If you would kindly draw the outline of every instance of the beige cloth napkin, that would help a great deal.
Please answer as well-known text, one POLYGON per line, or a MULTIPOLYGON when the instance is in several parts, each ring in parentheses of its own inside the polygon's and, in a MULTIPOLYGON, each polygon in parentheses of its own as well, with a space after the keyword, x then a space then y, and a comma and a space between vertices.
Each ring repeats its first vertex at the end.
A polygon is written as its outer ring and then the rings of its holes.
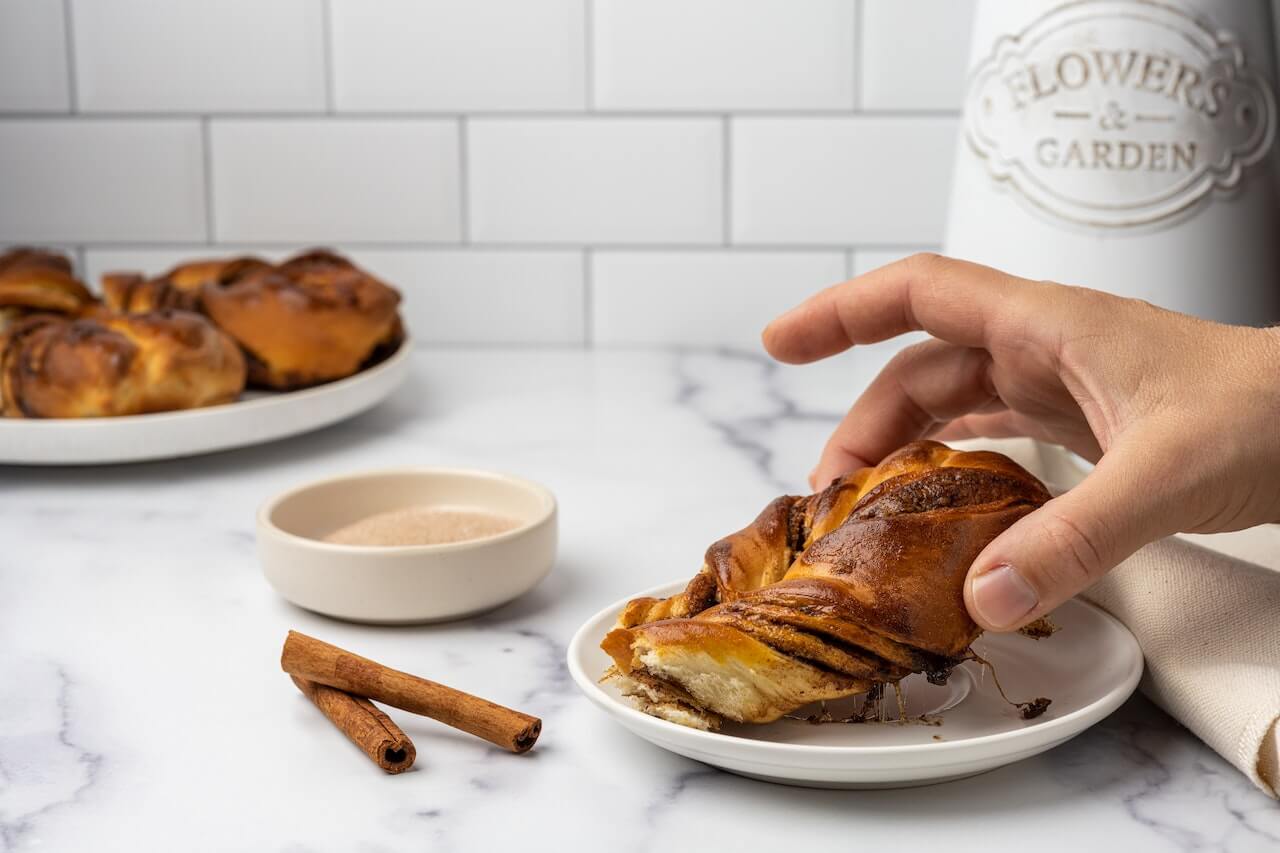
MULTIPOLYGON (((1141 549, 1082 595, 1122 621, 1136 637, 1147 659, 1141 690, 1247 776, 1270 797, 1280 797, 1280 525, 1266 525, 1229 535, 1170 537, 1141 549)), ((1005 453, 1053 486, 1068 488, 1083 478, 1085 472, 1060 449, 1022 439, 958 442, 959 446, 990 448, 1005 453)))

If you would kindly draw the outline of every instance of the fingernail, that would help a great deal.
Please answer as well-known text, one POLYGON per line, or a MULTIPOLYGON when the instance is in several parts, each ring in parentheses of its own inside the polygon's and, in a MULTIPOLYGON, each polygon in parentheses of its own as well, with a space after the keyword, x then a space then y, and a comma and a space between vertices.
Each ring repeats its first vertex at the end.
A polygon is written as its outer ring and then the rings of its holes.
POLYGON ((1011 627, 1030 613, 1038 605, 1038 596, 1030 584, 1011 565, 1000 565, 978 576, 972 583, 972 596, 975 609, 980 617, 990 625, 999 628, 1011 627))

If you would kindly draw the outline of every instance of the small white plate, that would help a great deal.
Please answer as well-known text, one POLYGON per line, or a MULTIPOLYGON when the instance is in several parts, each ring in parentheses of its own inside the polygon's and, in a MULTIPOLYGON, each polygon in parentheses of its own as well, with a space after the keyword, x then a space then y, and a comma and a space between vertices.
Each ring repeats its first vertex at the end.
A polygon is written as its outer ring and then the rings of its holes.
POLYGON ((276 393, 249 393, 237 402, 197 409, 108 418, 29 419, 0 417, 0 464, 41 465, 113 464, 189 456, 257 444, 317 429, 363 412, 392 394, 408 374, 412 345, 407 338, 396 352, 383 362, 344 379, 299 391, 276 393))
MULTIPOLYGON (((1090 604, 1074 599, 1052 614, 1061 631, 1039 642, 1017 634, 985 634, 974 649, 991 663, 1009 697, 1020 702, 1046 696, 1053 702, 1042 716, 1028 722, 1000 698, 990 675, 971 662, 957 669, 946 687, 934 687, 917 675, 903 681, 910 714, 938 713, 941 725, 883 723, 818 725, 787 719, 759 726, 729 724, 720 732, 705 732, 653 717, 636 710, 614 687, 597 682, 612 660, 598 647, 629 597, 600 611, 579 629, 567 650, 570 674, 587 697, 630 731, 666 750, 745 776, 786 784, 827 788, 905 787, 946 781, 980 773, 1041 753, 1075 736, 1113 712, 1134 692, 1144 667, 1141 651, 1132 634, 1117 620, 1090 604)), ((683 580, 637 594, 662 598, 681 591, 683 580)), ((896 717, 891 690, 887 690, 887 703, 896 717)))

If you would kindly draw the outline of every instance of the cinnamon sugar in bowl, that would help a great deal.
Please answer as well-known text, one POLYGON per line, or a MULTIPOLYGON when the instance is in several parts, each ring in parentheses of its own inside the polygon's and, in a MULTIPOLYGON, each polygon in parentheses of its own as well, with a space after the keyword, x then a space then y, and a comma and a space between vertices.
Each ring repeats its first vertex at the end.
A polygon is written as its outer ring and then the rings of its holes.
POLYGON ((467 508, 418 505, 402 509, 381 512, 353 522, 326 535, 322 541, 336 544, 391 547, 413 545, 444 544, 482 539, 512 530, 521 525, 517 519, 483 510, 467 508))
POLYGON ((528 591, 550 571, 555 556, 557 509, 553 495, 541 485, 510 475, 469 469, 413 468, 341 476, 302 486, 268 501, 257 514, 257 549, 267 581, 287 600, 307 609, 346 620, 384 624, 420 623, 458 618, 496 607, 528 591))

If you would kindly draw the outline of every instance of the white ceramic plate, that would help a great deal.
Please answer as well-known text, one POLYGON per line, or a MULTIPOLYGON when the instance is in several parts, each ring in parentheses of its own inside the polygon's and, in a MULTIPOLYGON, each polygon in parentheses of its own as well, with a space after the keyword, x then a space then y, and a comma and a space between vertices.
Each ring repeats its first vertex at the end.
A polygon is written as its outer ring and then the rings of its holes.
MULTIPOLYGON (((934 687, 917 675, 903 681, 910 715, 937 714, 940 725, 883 723, 819 725, 788 719, 760 726, 730 724, 720 732, 703 732, 638 712, 614 687, 597 683, 611 661, 598 645, 613 625, 626 599, 603 609, 579 629, 568 648, 568 665, 573 678, 588 698, 630 731, 666 750, 742 775, 785 784, 831 788, 903 787, 940 782, 980 773, 1038 754, 1062 743, 1106 717, 1132 694, 1142 673, 1143 659, 1136 640, 1119 621, 1081 600, 1068 602, 1052 615, 1061 631, 1039 642, 1016 634, 984 634, 974 649, 992 663, 1008 696, 1018 701, 1047 696, 1053 702, 1043 715, 1027 722, 998 695, 990 675, 971 662, 957 669, 946 687, 934 687)), ((637 594, 660 597, 676 594, 686 584, 682 581, 637 594)))
POLYGON ((366 410, 390 395, 407 376, 412 348, 407 338, 393 355, 378 364, 348 378, 312 388, 284 393, 251 393, 237 402, 193 410, 108 418, 61 419, 0 419, 0 464, 55 465, 111 464, 189 456, 257 444, 321 428, 366 410))

